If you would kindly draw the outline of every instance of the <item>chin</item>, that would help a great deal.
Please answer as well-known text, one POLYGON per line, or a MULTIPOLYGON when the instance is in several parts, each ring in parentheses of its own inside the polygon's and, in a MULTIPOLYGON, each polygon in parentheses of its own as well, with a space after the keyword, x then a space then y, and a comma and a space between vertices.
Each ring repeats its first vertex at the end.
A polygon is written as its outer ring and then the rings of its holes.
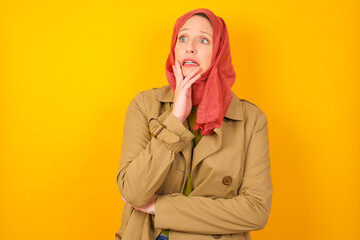
POLYGON ((191 72, 188 70, 182 70, 182 73, 184 77, 189 76, 187 75, 191 72))
MULTIPOLYGON (((186 77, 191 73, 193 69, 182 69, 183 76, 186 77)), ((193 76, 199 75, 197 74, 202 73, 202 69, 200 67, 199 71, 193 76)))

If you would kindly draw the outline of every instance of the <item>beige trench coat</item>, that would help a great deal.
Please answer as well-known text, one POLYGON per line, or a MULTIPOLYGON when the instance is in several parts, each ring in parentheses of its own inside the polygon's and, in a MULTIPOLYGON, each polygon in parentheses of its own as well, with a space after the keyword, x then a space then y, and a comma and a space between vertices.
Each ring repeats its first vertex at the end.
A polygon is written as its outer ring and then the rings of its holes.
POLYGON ((160 88, 141 92, 131 102, 126 114, 120 163, 117 179, 117 183, 121 194, 130 204, 136 207, 143 207, 155 193, 159 196, 155 204, 156 214, 152 215, 137 211, 127 204, 124 208, 120 228, 116 235, 116 239, 127 240, 154 240, 162 229, 169 229, 169 240, 209 240, 213 239, 230 240, 250 239, 249 231, 258 230, 264 228, 269 216, 272 197, 272 184, 270 174, 270 165, 268 135, 267 118, 260 108, 245 100, 237 98, 234 93, 230 106, 226 114, 221 128, 216 128, 214 134, 202 137, 192 153, 191 140, 195 137, 188 128, 187 120, 182 124, 171 112, 173 93, 169 85, 160 88), (187 196, 182 194, 189 172, 192 158, 191 182, 193 191, 187 196))

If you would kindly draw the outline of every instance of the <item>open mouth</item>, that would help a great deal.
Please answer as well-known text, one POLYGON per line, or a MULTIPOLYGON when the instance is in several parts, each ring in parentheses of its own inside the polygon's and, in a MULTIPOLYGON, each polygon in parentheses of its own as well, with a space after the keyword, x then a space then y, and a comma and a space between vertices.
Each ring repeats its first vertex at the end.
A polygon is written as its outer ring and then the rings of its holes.
POLYGON ((190 59, 185 59, 184 61, 183 59, 182 65, 188 67, 196 67, 200 65, 194 60, 190 59))

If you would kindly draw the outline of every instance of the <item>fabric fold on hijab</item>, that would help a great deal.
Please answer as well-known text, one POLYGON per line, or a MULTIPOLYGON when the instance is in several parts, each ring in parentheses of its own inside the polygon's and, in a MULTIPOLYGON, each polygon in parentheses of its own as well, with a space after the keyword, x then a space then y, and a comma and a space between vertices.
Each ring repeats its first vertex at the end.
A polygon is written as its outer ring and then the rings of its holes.
POLYGON ((230 105, 232 97, 231 88, 234 83, 236 75, 231 60, 228 32, 224 20, 220 17, 216 16, 210 9, 200 8, 189 12, 178 18, 175 24, 173 32, 170 53, 167 59, 165 67, 166 75, 169 84, 174 92, 176 88, 176 81, 172 67, 175 63, 175 47, 178 34, 181 28, 187 20, 197 13, 203 13, 207 15, 211 23, 213 31, 213 54, 210 66, 192 86, 192 105, 198 105, 196 124, 193 129, 195 131, 200 129, 200 135, 209 135, 213 133, 215 128, 220 128, 222 125, 223 119, 230 105))

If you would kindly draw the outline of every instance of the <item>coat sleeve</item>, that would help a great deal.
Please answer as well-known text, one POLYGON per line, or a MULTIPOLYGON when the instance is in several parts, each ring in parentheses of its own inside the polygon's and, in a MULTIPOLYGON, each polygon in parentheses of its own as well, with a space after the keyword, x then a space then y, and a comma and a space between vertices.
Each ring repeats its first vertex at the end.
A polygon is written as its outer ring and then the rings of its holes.
POLYGON ((191 194, 187 197, 181 194, 176 194, 159 196, 156 202, 155 213, 155 228, 201 234, 225 234, 238 233, 263 229, 266 224, 269 216, 272 196, 272 184, 270 174, 270 165, 268 135, 267 120, 265 114, 260 111, 259 117, 257 118, 246 156, 243 182, 237 196, 230 199, 219 198, 214 199, 198 196, 191 196, 191 194))
POLYGON ((132 101, 127 109, 124 126, 123 139, 119 170, 117 176, 117 183, 121 194, 130 205, 137 207, 141 207, 146 204, 162 184, 178 152, 195 136, 172 114, 170 109, 158 118, 148 119, 142 93, 139 93, 132 101))

